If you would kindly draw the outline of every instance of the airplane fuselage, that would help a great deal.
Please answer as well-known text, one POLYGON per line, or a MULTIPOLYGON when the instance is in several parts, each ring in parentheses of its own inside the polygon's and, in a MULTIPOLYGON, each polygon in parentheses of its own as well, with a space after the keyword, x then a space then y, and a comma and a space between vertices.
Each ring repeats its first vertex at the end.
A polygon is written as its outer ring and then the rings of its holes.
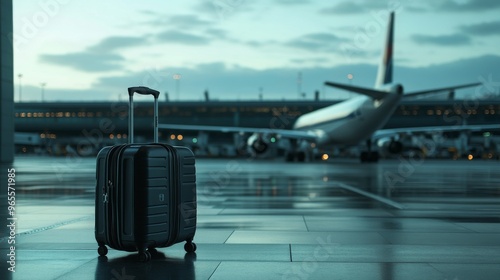
POLYGON ((369 139, 374 132, 383 127, 397 107, 401 100, 402 96, 402 90, 396 85, 389 90, 387 96, 381 99, 376 100, 366 96, 355 97, 345 101, 304 115, 299 118, 294 125, 294 129, 310 131, 317 135, 317 144, 341 144, 350 145, 357 144, 364 140, 369 139))

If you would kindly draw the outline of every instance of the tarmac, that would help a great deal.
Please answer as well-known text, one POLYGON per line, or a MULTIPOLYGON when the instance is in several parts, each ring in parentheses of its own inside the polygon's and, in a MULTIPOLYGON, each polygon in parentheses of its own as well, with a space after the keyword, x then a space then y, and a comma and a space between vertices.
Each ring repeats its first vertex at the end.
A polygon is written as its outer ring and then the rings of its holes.
MULTIPOLYGON (((500 162, 484 160, 436 160, 419 158, 382 160, 378 163, 362 164, 356 160, 340 159, 310 163, 286 163, 281 160, 227 159, 197 159, 198 221, 194 242, 198 245, 195 253, 186 253, 181 244, 159 249, 150 262, 138 262, 136 254, 110 249, 107 257, 98 257, 94 234, 95 159, 91 158, 67 157, 52 158, 23 156, 15 158, 14 167, 15 194, 2 195, 2 208, 6 209, 9 197, 15 196, 15 209, 2 218, 7 226, 2 230, 0 279, 189 279, 406 279, 437 279, 441 280, 484 279, 500 280, 500 162)), ((8 177, 2 177, 2 184, 8 184, 8 177)), ((2 167, 3 176, 8 167, 2 167)))

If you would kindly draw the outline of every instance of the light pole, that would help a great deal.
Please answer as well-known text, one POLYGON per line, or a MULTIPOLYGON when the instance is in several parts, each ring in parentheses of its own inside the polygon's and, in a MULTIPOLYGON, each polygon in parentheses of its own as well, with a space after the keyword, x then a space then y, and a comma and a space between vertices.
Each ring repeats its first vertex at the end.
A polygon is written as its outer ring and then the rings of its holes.
POLYGON ((302 86, 302 72, 298 72, 297 81, 297 89, 299 100, 300 98, 302 89, 301 84, 302 86))
POLYGON ((21 102, 22 98, 22 80, 23 74, 21 73, 18 74, 19 82, 19 102, 21 102))
MULTIPOLYGON (((353 74, 349 73, 347 76, 348 80, 349 80, 349 84, 352 85, 352 81, 354 77, 353 74)), ((351 91, 349 94, 349 99, 351 96, 351 91)))
POLYGON ((40 82, 41 92, 41 101, 44 102, 44 89, 47 84, 46 82, 42 82, 41 84, 40 82))
POLYGON ((173 78, 176 82, 176 99, 179 100, 180 83, 181 75, 179 74, 175 74, 174 73, 173 78))

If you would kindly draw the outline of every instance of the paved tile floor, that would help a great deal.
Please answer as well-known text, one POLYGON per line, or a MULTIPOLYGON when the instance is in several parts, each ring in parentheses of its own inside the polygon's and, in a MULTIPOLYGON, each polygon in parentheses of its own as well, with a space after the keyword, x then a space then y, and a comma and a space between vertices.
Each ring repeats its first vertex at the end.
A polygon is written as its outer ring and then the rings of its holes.
MULTIPOLYGON (((216 159, 201 159, 197 160, 198 202, 198 228, 195 238, 198 248, 195 254, 186 254, 181 244, 159 249, 148 264, 137 262, 135 254, 111 250, 106 258, 98 257, 94 235, 94 192, 95 165, 93 159, 20 157, 13 163, 16 170, 16 200, 15 273, 10 272, 8 233, 3 231, 0 279, 251 279, 500 279, 500 161, 447 161, 427 160, 411 166, 400 160, 386 160, 376 164, 362 164, 348 160, 314 163, 284 163, 278 160, 216 159)), ((6 209, 7 198, 3 196, 2 208, 6 209)))

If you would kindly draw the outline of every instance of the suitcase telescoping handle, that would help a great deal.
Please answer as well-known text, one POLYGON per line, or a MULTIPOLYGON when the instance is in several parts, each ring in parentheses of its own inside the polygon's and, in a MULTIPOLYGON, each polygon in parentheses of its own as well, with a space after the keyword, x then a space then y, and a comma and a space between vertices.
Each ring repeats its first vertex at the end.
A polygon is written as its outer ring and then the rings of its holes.
POLYGON ((154 142, 157 143, 158 141, 158 101, 159 91, 142 86, 135 87, 128 87, 129 99, 129 142, 130 144, 134 143, 134 119, 133 112, 134 114, 133 101, 133 97, 134 93, 138 93, 144 95, 153 95, 154 99, 154 119, 153 123, 154 127, 154 142))

